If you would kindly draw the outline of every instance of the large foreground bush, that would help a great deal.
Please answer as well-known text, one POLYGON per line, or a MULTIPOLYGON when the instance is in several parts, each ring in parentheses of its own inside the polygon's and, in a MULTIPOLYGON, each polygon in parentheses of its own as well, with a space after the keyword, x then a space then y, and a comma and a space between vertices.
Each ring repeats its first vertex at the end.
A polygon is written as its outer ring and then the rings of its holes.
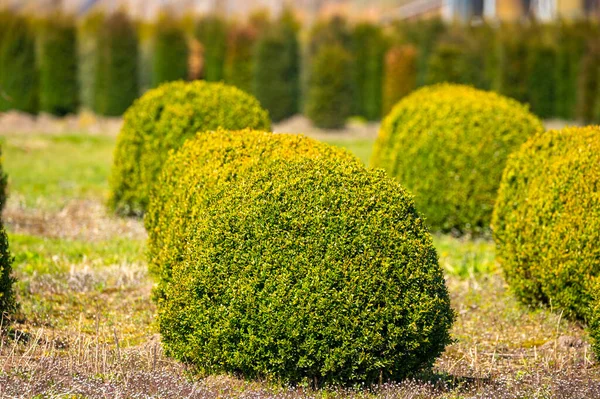
POLYGON ((200 132, 215 130, 220 127, 233 130, 247 128, 270 129, 270 122, 267 112, 262 109, 255 98, 235 88, 219 83, 209 83, 202 81, 187 83, 179 81, 166 84, 148 92, 133 105, 125 114, 123 127, 117 141, 111 181, 111 194, 109 205, 120 214, 142 214, 146 209, 150 189, 156 180, 169 151, 180 147, 186 139, 200 132))
POLYGON ((231 131, 219 130, 215 132, 198 134, 195 138, 188 140, 181 149, 169 158, 164 167, 160 179, 161 183, 151 193, 150 202, 145 219, 145 225, 149 235, 149 261, 151 273, 164 283, 170 281, 171 264, 179 259, 183 251, 189 230, 193 228, 198 210, 223 184, 228 184, 275 159, 288 160, 299 158, 330 158, 358 162, 352 155, 345 151, 299 135, 277 134, 246 129, 241 131, 231 131))
POLYGON ((384 121, 376 144, 372 162, 374 166, 383 168, 414 194, 417 208, 424 213, 428 223, 435 231, 480 232, 488 228, 498 188, 507 157, 533 134, 543 129, 541 122, 522 105, 515 101, 490 92, 481 91, 466 86, 443 84, 421 89, 401 100, 384 121))
POLYGON ((78 61, 77 32, 74 20, 65 16, 54 14, 41 22, 38 35, 39 47, 39 58, 38 62, 39 72, 39 90, 40 110, 49 113, 61 116, 67 114, 76 112, 79 106, 78 61))
POLYGON ((564 311, 565 315, 582 319, 586 319, 592 296, 588 288, 589 282, 600 274, 600 127, 570 128, 559 131, 552 131, 535 136, 510 158, 503 176, 494 213, 493 228, 498 257, 503 267, 507 281, 519 298, 528 303, 537 304, 549 304, 564 311))
POLYGON ((237 373, 249 378, 270 378, 292 382, 307 380, 317 384, 330 383, 374 382, 401 379, 431 366, 450 341, 449 330, 453 320, 448 294, 431 237, 415 209, 410 195, 382 172, 372 172, 355 162, 322 159, 314 160, 267 162, 259 169, 211 196, 196 215, 184 255, 173 267, 172 279, 159 306, 159 327, 168 354, 193 365, 202 373, 237 373))

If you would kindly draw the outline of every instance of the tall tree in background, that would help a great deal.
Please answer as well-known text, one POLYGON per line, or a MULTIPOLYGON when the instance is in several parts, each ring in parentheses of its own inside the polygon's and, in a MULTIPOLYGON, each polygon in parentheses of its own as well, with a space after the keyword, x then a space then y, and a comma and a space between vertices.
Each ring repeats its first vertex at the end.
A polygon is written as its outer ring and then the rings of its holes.
POLYGON ((254 93, 264 108, 268 110, 272 120, 276 122, 291 116, 299 111, 300 83, 300 60, 298 36, 299 26, 292 12, 288 10, 284 12, 278 21, 267 29, 260 35, 256 47, 255 56, 254 93))
POLYGON ((233 26, 229 33, 227 52, 224 69, 224 79, 225 83, 232 85, 248 93, 252 93, 253 87, 254 63, 254 47, 256 43, 257 35, 257 31, 251 25, 233 26))
POLYGON ((227 24, 224 19, 216 15, 212 15, 203 18, 199 20, 196 26, 195 33, 197 39, 201 44, 203 48, 204 66, 204 79, 211 82, 222 81, 224 77, 224 67, 227 48, 227 24))
POLYGON ((160 17, 156 24, 154 38, 153 66, 152 71, 152 85, 155 87, 165 82, 183 79, 187 79, 188 75, 188 65, 189 49, 186 34, 180 22, 171 16, 165 14, 160 17))

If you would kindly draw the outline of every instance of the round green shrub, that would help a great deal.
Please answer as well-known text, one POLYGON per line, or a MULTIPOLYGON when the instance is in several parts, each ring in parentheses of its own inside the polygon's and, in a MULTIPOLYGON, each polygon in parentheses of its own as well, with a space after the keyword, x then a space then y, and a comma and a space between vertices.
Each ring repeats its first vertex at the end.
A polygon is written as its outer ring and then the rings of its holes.
POLYGON ((586 318, 592 296, 587 287, 588 281, 600 275, 600 177, 600 127, 587 127, 550 131, 533 137, 509 158, 499 191, 493 219, 493 232, 497 247, 497 256, 503 267, 507 281, 518 297, 526 303, 539 304, 549 304, 564 311, 565 315, 582 319, 586 318))
POLYGON ((152 275, 159 278, 159 285, 155 291, 156 297, 160 296, 161 283, 170 281, 172 263, 180 259, 188 233, 187 228, 193 225, 198 210, 207 199, 224 184, 232 183, 242 176, 260 167, 266 162, 277 159, 288 160, 299 158, 332 158, 356 162, 360 162, 346 151, 300 135, 275 134, 247 129, 240 131, 228 131, 220 130, 209 133, 201 133, 186 142, 179 151, 170 156, 163 169, 160 179, 161 183, 151 192, 150 201, 145 219, 145 226, 149 236, 148 245, 149 268, 152 275))
POLYGON ((78 111, 79 102, 78 88, 77 39, 75 22, 72 18, 57 14, 49 17, 42 21, 38 32, 39 50, 38 68, 39 72, 39 90, 40 110, 49 113, 61 116, 78 111))
POLYGON ((329 129, 342 128, 352 113, 352 100, 353 90, 352 55, 339 44, 332 45, 323 45, 311 61, 309 83, 306 104, 306 114, 317 127, 329 129))
POLYGON ((159 328, 168 354, 195 366, 200 373, 236 373, 248 378, 271 378, 284 382, 310 381, 316 385, 399 380, 430 367, 451 340, 449 333, 454 317, 444 279, 430 235, 414 206, 410 195, 381 171, 369 171, 357 163, 331 159, 309 160, 272 162, 212 195, 196 216, 184 256, 173 267, 172 282, 165 287, 165 298, 158 306, 159 328))
POLYGON ((149 190, 157 179, 170 150, 179 148, 185 140, 199 132, 209 131, 221 128, 236 130, 245 128, 270 129, 270 121, 267 112, 262 109, 255 98, 235 88, 219 83, 210 83, 199 81, 188 83, 179 81, 165 84, 156 89, 151 90, 134 103, 125 114, 123 127, 117 140, 111 182, 111 196, 108 205, 119 214, 140 215, 145 212, 148 202, 149 190))
POLYGON ((477 90, 467 86, 443 84, 420 89, 400 101, 384 121, 377 140, 372 161, 373 166, 383 168, 414 194, 417 207, 425 216, 429 225, 436 231, 466 233, 482 233, 488 229, 497 191, 508 155, 535 133, 543 130, 542 123, 522 104, 494 93, 477 90))

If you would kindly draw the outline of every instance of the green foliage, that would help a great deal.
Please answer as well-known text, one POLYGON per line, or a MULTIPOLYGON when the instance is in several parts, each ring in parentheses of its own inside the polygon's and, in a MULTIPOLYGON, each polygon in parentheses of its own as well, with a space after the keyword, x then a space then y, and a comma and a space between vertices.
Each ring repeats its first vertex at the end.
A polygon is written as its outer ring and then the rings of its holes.
POLYGON ((197 25, 195 33, 198 40, 203 46, 204 62, 204 77, 206 81, 213 82, 217 82, 223 80, 224 76, 224 67, 227 50, 227 37, 228 35, 226 22, 218 16, 207 16, 200 20, 197 25))
POLYGON ((12 269, 13 258, 10 252, 8 238, 2 222, 0 222, 0 315, 4 316, 12 314, 16 309, 16 301, 13 289, 14 279, 11 275, 12 269))
POLYGON ((109 16, 105 19, 99 32, 98 45, 98 52, 96 70, 96 79, 94 93, 94 109, 99 114, 107 116, 121 116, 138 96, 138 84, 137 65, 138 53, 137 34, 133 25, 126 14, 119 12, 109 16))
POLYGON ((187 240, 183 257, 173 265, 171 282, 165 287, 165 296, 158 306, 159 327, 168 354, 193 365, 201 373, 238 373, 247 378, 271 378, 285 382, 309 381, 318 385, 399 380, 430 367, 451 340, 449 333, 454 317, 444 279, 431 238, 414 206, 410 195, 381 171, 370 171, 356 163, 324 158, 265 162, 262 167, 211 195, 196 212, 193 230, 187 240))
POLYGON ((353 93, 352 82, 353 78, 352 69, 352 58, 349 52, 338 44, 322 46, 317 54, 311 59, 309 89, 307 95, 306 114, 316 126, 330 129, 343 127, 347 118, 352 114, 352 104, 351 100, 353 93))
POLYGON ((349 51, 352 46, 352 33, 350 28, 346 19, 340 16, 335 16, 335 17, 318 21, 313 25, 309 34, 308 53, 309 58, 318 54, 321 47, 337 44, 349 51))
POLYGON ((184 80, 188 78, 188 62, 189 52, 186 34, 179 21, 169 16, 162 16, 157 22, 154 34, 154 47, 152 75, 152 86, 156 87, 163 83, 178 80, 184 80))
POLYGON ((536 135, 510 157, 500 187, 493 220, 493 230, 497 248, 497 253, 508 283, 519 298, 528 304, 548 304, 555 308, 563 310, 565 315, 582 319, 586 318, 592 297, 587 285, 592 279, 600 276, 600 164, 600 128, 596 127, 568 128, 536 135))
POLYGON ((299 135, 276 134, 246 129, 241 131, 228 131, 220 130, 210 133, 202 133, 187 141, 182 148, 168 159, 160 177, 161 184, 153 190, 145 219, 145 226, 149 236, 149 266, 151 273, 159 278, 159 285, 155 292, 157 297, 163 297, 163 286, 171 280, 171 265, 181 259, 187 238, 194 228, 198 210, 202 208, 208 199, 225 185, 230 184, 274 159, 289 160, 297 158, 333 158, 357 162, 355 158, 345 151, 299 135))
POLYGON ((111 181, 111 193, 109 204, 111 208, 121 214, 144 214, 148 203, 148 195, 160 172, 170 150, 179 148, 185 140, 199 132, 211 131, 220 127, 233 130, 245 128, 270 129, 270 121, 267 112, 262 109, 255 98, 235 88, 219 83, 209 83, 202 81, 186 83, 179 81, 163 85, 146 93, 126 112, 122 129, 117 141, 111 181))
POLYGON ((227 53, 225 61, 224 72, 224 81, 229 84, 251 94, 253 89, 254 65, 254 49, 257 37, 257 32, 251 25, 245 26, 237 26, 232 28, 229 33, 227 53))
POLYGON ((556 112, 556 101, 557 79, 550 78, 556 76, 557 60, 557 52, 555 44, 549 40, 538 39, 536 40, 531 40, 528 47, 527 70, 527 95, 531 109, 534 113, 542 118, 550 118, 554 116, 556 112))
POLYGON ((385 62, 385 73, 383 89, 383 115, 387 115, 396 103, 415 89, 417 81, 417 62, 418 56, 416 48, 412 45, 394 46, 387 52, 385 62))
POLYGON ((372 161, 373 166, 383 168, 391 175, 395 177, 414 194, 417 207, 425 215, 427 222, 434 230, 464 233, 481 233, 488 229, 499 183, 508 155, 534 134, 543 130, 542 123, 521 104, 497 94, 459 85, 442 84, 421 89, 400 101, 384 121, 377 140, 372 161))
POLYGON ((382 96, 384 63, 384 59, 387 45, 382 28, 377 25, 369 23, 361 23, 355 27, 352 33, 352 45, 355 62, 354 69, 354 90, 355 114, 364 117, 369 120, 377 120, 381 118, 382 114, 382 96))
POLYGON ((255 55, 254 92, 263 107, 268 110, 272 120, 276 122, 296 114, 299 110, 300 86, 300 60, 297 24, 292 14, 285 14, 282 18, 275 24, 266 29, 259 38, 256 47, 255 55))
POLYGON ((512 26, 504 26, 499 33, 499 58, 500 64, 498 82, 497 88, 499 93, 524 103, 528 103, 527 88, 527 68, 528 50, 527 41, 522 39, 530 34, 523 27, 510 25, 512 26))
POLYGON ((4 164, 4 160, 2 156, 2 149, 0 146, 0 214, 1 214, 5 206, 7 197, 7 176, 4 172, 3 166, 4 164))
POLYGON ((39 74, 39 92, 40 110, 49 113, 61 116, 67 114, 76 112, 79 104, 78 95, 78 81, 77 34, 74 20, 69 17, 58 15, 52 15, 41 22, 38 36, 39 48, 39 58, 38 62, 39 74))
POLYGON ((594 120, 596 115, 596 106, 600 106, 600 40, 597 39, 588 41, 587 49, 581 61, 581 69, 579 77, 579 85, 577 107, 577 118, 583 122, 588 123, 594 120))
POLYGON ((35 36, 28 20, 23 16, 6 11, 0 11, 0 112, 7 111, 12 109, 35 114, 38 110, 38 73, 36 67, 35 44, 35 36))
POLYGON ((99 52, 98 45, 98 37, 105 17, 99 13, 92 13, 82 18, 77 27, 78 63, 78 73, 79 99, 82 106, 86 109, 90 111, 95 109, 95 92, 99 52))
POLYGON ((590 335, 593 340, 593 345, 592 347, 597 359, 600 359, 600 279, 596 278, 590 286, 590 291, 592 295, 592 304, 589 316, 589 331, 590 335))

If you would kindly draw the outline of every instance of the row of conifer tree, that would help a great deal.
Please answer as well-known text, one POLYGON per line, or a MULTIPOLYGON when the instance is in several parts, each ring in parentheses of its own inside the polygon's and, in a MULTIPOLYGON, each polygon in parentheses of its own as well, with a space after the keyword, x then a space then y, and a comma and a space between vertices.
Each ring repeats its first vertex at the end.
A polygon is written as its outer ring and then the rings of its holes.
POLYGON ((244 22, 226 20, 217 16, 177 19, 165 14, 153 23, 137 22, 120 12, 108 15, 96 13, 77 20, 61 15, 34 18, 0 11, 0 112, 13 109, 31 113, 43 112, 59 115, 73 113, 83 108, 108 116, 120 116, 141 93, 166 81, 200 79, 224 81, 256 96, 275 122, 303 112, 317 125, 326 128, 341 127, 351 115, 378 121, 402 97, 419 86, 446 81, 466 84, 499 92, 529 104, 534 112, 544 118, 559 118, 591 122, 600 120, 600 31, 594 23, 584 21, 573 23, 461 26, 444 24, 438 20, 382 25, 369 22, 352 23, 341 17, 322 20, 305 29, 290 11, 276 18, 258 13, 244 22))

